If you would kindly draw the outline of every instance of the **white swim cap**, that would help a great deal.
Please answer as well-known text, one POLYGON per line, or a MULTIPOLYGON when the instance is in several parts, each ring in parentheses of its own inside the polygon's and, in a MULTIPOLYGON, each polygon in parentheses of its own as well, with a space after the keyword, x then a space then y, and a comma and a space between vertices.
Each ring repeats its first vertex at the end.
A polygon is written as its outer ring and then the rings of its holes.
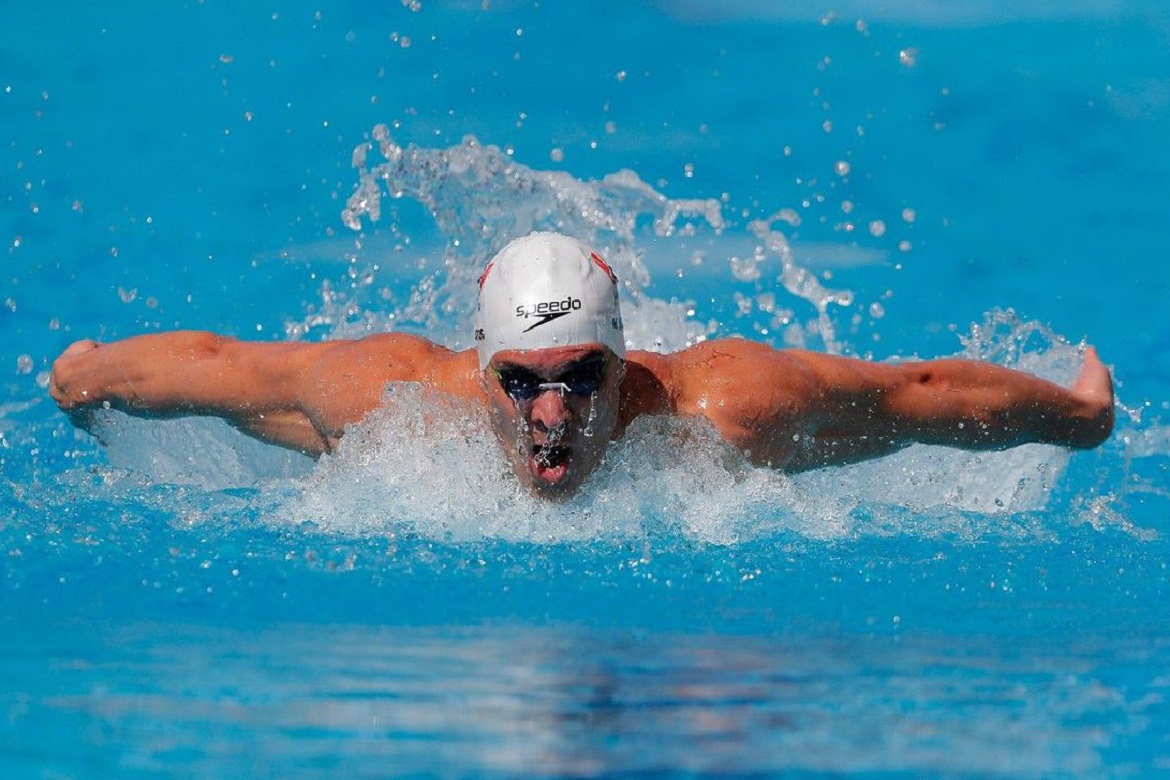
POLYGON ((531 350, 596 343, 606 346, 620 358, 625 356, 624 332, 619 306, 616 276, 602 258, 577 240, 555 233, 534 233, 505 246, 487 266, 479 282, 479 303, 474 335, 481 369, 485 369, 494 355, 502 350, 531 350))

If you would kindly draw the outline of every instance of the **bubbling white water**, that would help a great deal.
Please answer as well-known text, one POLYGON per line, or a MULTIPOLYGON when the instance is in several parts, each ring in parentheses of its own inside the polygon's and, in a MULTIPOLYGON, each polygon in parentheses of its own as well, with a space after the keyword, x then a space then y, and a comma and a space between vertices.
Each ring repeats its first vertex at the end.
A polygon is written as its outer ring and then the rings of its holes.
POLYGON ((601 469, 579 493, 563 503, 535 498, 522 489, 503 457, 483 411, 412 384, 393 385, 384 408, 347 431, 337 452, 324 458, 305 484, 301 495, 286 506, 285 519, 294 523, 310 522, 323 529, 346 534, 374 535, 409 533, 440 540, 460 542, 493 539, 540 542, 637 539, 668 534, 699 542, 725 544, 787 529, 812 537, 834 537, 844 533, 833 511, 809 511, 810 500, 781 472, 752 468, 705 423, 661 417, 640 419, 612 446, 601 469))
MULTIPOLYGON (((191 484, 210 491, 278 479, 295 487, 265 521, 284 526, 305 523, 344 535, 399 535, 458 542, 497 539, 543 542, 666 537, 724 545, 787 532, 813 539, 838 539, 870 534, 1021 534, 1017 516, 1044 509, 1070 456, 1061 449, 1035 445, 986 454, 915 446, 880 460, 793 476, 751 466, 706 423, 656 417, 637 420, 611 448, 602 467, 576 496, 563 503, 548 503, 526 494, 512 474, 482 411, 410 384, 390 387, 384 406, 348 429, 337 452, 324 457, 313 469, 306 458, 260 445, 215 420, 138 421, 110 412, 102 425, 111 464, 145 473, 155 480, 191 484)), ((833 314, 853 306, 853 292, 831 289, 797 263, 780 226, 793 224, 791 209, 747 225, 751 236, 729 235, 717 200, 669 200, 628 170, 588 183, 561 172, 536 171, 472 137, 446 150, 397 145, 383 125, 353 155, 360 179, 341 217, 358 234, 347 283, 323 286, 321 307, 288 328, 290 336, 356 337, 374 331, 407 329, 456 348, 468 346, 479 273, 489 257, 508 241, 537 229, 570 233, 600 249, 621 278, 628 347, 667 351, 681 349, 718 331, 714 323, 697 319, 691 302, 654 297, 645 244, 710 233, 703 254, 726 259, 724 294, 738 282, 754 285, 751 296, 735 292, 743 318, 764 314, 773 328, 780 315, 799 333, 784 332, 785 343, 840 351, 833 314), (413 245, 394 204, 420 203, 434 219, 443 247, 431 253, 413 245), (378 276, 418 277, 405 304, 389 306, 378 276), (798 323, 776 294, 812 308, 813 322, 798 323), (376 149, 384 161, 371 165, 368 157, 376 149)), ((1080 367, 1079 350, 1037 323, 1024 322, 1010 312, 993 312, 963 340, 964 356, 985 359, 1067 383, 1080 367)), ((1094 497, 1091 523, 1110 516, 1107 496, 1094 497)))
MULTIPOLYGON (((1010 515, 1044 509, 1050 492, 1069 457, 1061 448, 1033 445, 1002 452, 973 453, 918 445, 881 460, 794 475, 752 466, 705 421, 658 417, 639 418, 610 449, 603 465, 580 492, 562 504, 535 498, 522 489, 502 456, 483 410, 410 384, 392 386, 383 408, 347 431, 338 452, 325 458, 305 482, 300 496, 281 511, 286 522, 305 523, 347 535, 413 535, 442 541, 463 542, 496 539, 549 543, 591 540, 623 540, 667 537, 723 545, 789 533, 812 539, 841 539, 874 534, 957 535, 972 537, 990 532, 1018 536, 1022 530, 1010 515)), ((1067 364, 1075 349, 1051 351, 1051 365, 1067 364)))

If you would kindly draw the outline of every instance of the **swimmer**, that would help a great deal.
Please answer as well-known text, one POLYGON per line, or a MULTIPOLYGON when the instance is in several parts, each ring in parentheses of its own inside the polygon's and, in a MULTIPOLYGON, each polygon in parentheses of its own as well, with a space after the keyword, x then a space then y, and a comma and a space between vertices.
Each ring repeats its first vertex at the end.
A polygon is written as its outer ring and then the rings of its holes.
POLYGON ((798 472, 886 455, 915 442, 992 451, 1036 441, 1081 450, 1100 445, 1113 431, 1114 409, 1111 374, 1092 348, 1085 349, 1081 372, 1070 389, 1015 370, 979 361, 946 359, 888 364, 798 350, 779 350, 743 339, 710 340, 670 355, 626 350, 615 275, 599 254, 574 239, 554 233, 536 233, 508 244, 487 266, 481 278, 473 348, 459 353, 415 335, 383 333, 356 340, 315 343, 256 343, 203 332, 181 331, 144 335, 106 344, 84 339, 69 346, 53 365, 49 391, 56 402, 80 427, 88 427, 91 409, 107 407, 142 416, 209 415, 219 417, 256 438, 316 456, 334 451, 347 428, 381 405, 389 382, 412 382, 485 406, 505 457, 523 485, 537 496, 558 500, 574 493, 600 465, 610 443, 643 414, 706 418, 723 437, 756 465, 798 472))

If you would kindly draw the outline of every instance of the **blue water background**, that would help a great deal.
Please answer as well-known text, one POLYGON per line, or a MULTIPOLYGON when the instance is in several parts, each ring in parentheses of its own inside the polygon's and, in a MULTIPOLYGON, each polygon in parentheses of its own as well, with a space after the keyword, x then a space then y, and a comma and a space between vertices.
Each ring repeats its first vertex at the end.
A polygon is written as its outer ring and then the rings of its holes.
MULTIPOLYGON (((842 771, 996 774, 1149 774, 1170 764, 1167 542, 1170 345, 1164 222, 1170 202, 1170 19, 1158 3, 976 3, 961 11, 916 1, 828 6, 748 3, 424 3, 420 4, 194 3, 9 9, 0 47, 0 304, 0 763, 5 777, 435 772, 443 774, 842 771), (760 243, 748 224, 789 207, 801 223, 779 222, 797 263, 855 300, 829 309, 840 350, 880 358, 958 354, 973 326, 990 323, 976 344, 995 359, 1065 354, 1049 334, 1097 345, 1119 381, 1119 434, 1103 449, 1056 462, 1042 500, 998 510, 969 496, 913 500, 951 488, 916 483, 912 463, 796 482, 797 498, 738 498, 734 486, 717 493, 731 520, 705 508, 692 518, 660 487, 619 528, 597 509, 586 532, 488 531, 391 506, 379 525, 335 471, 279 460, 259 482, 223 465, 221 433, 122 446, 120 462, 69 427, 42 389, 50 360, 74 338, 110 339, 166 328, 203 328, 247 338, 320 338, 403 309, 418 278, 438 271, 448 238, 409 196, 385 218, 350 231, 340 215, 359 180, 352 155, 379 123, 419 150, 466 149, 469 134, 535 174, 559 171, 590 186, 625 169, 670 199, 719 199, 727 227, 657 237, 642 214, 633 241, 653 273, 647 296, 692 301, 697 322, 782 345, 794 336, 759 309, 739 317, 734 296, 773 293, 797 323, 816 322, 816 307, 782 291, 773 254, 758 281, 736 275, 730 263, 760 243), (288 519, 302 493, 336 500, 311 523, 288 519), (189 457, 183 478, 157 464, 177 452, 189 457), (326 288, 357 312, 328 307, 326 288), (700 244, 707 260, 697 269, 687 253, 700 244)), ((1024 478, 1021 465, 945 460, 939 473, 1024 478)), ((442 202, 458 218, 483 214, 483 203, 456 193, 442 202)), ((246 461, 277 456, 225 441, 246 461)))

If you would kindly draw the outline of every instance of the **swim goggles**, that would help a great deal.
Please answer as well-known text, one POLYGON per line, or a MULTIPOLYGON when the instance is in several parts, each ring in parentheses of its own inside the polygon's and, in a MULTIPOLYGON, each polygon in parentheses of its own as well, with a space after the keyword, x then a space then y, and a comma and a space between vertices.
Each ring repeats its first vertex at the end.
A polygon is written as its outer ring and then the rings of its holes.
POLYGON ((596 356, 587 358, 571 366, 558 377, 550 381, 524 368, 511 366, 499 368, 492 368, 492 372, 508 396, 515 401, 530 401, 546 391, 556 391, 563 395, 589 396, 598 391, 605 377, 606 363, 604 356, 596 356))

